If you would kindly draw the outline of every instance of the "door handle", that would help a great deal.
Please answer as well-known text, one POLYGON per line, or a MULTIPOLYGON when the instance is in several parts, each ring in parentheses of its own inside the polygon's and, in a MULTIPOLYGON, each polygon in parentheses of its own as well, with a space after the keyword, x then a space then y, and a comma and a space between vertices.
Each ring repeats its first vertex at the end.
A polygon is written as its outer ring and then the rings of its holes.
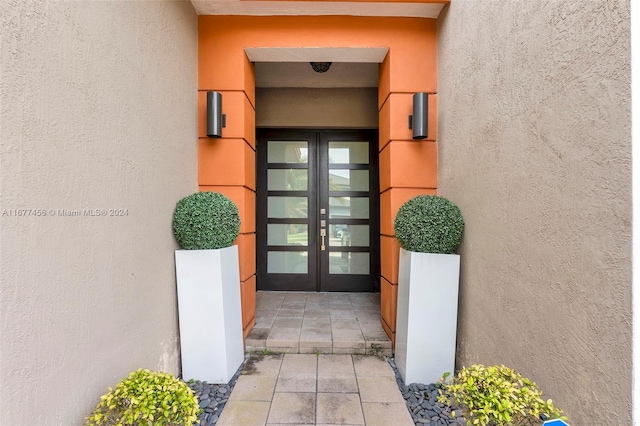
POLYGON ((325 228, 321 228, 320 230, 321 244, 321 251, 325 251, 326 248, 325 245, 326 230, 325 228))

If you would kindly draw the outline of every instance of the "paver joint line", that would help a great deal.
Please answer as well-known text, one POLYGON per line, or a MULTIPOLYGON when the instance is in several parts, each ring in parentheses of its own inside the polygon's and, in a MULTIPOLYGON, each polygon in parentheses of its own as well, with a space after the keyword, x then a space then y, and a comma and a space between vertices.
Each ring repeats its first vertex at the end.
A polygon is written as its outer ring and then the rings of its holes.
POLYGON ((218 423, 222 426, 295 424, 300 425, 377 425, 412 426, 413 422, 395 381, 394 373, 384 357, 378 356, 323 354, 253 354, 249 357, 218 423))
POLYGON ((258 291, 256 298, 256 326, 246 339, 247 348, 283 353, 278 355, 258 354, 250 355, 243 372, 228 402, 229 414, 220 418, 220 425, 325 425, 375 425, 412 426, 413 422, 395 381, 394 373, 384 357, 370 354, 391 355, 392 345, 380 323, 380 294, 269 292, 258 291), (252 415, 246 411, 256 411, 255 418, 242 417, 252 415))

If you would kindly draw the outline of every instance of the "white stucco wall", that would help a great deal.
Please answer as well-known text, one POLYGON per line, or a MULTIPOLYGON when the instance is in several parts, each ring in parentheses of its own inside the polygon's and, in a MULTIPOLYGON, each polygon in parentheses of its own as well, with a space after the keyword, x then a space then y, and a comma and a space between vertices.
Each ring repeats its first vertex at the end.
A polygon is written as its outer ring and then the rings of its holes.
POLYGON ((476 363, 509 365, 539 384, 544 393, 568 413, 572 425, 631 425, 631 178, 630 25, 628 0, 596 1, 536 1, 454 0, 439 17, 438 85, 439 115, 439 192, 459 205, 466 221, 463 242, 458 344, 458 366, 476 363))
POLYGON ((99 396, 133 370, 145 367, 179 373, 177 313, 173 251, 176 247, 170 224, 176 200, 197 190, 196 112, 197 19, 190 2, 72 2, 5 0, 0 2, 1 55, 0 60, 1 114, 0 133, 0 425, 80 424, 98 402, 99 396), (62 216, 61 210, 78 211, 85 209, 125 209, 126 216, 62 216), (43 209, 47 216, 17 216, 17 209, 43 209))

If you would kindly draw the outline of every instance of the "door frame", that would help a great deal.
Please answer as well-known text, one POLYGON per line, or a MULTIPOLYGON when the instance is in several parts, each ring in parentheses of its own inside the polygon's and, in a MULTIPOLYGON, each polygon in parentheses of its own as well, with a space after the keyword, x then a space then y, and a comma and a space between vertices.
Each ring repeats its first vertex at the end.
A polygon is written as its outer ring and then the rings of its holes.
MULTIPOLYGON (((328 137, 339 137, 343 140, 366 141, 370 142, 369 161, 369 190, 370 204, 368 224, 370 228, 370 239, 369 243, 370 261, 369 281, 352 284, 348 289, 344 284, 349 282, 349 275, 330 275, 327 267, 323 274, 322 262, 328 262, 328 250, 324 252, 319 250, 319 212, 320 188, 321 158, 317 158, 321 149, 309 153, 309 182, 308 221, 309 225, 308 246, 308 255, 315 259, 315 270, 309 270, 309 281, 300 281, 300 275, 292 274, 281 274, 276 285, 269 286, 268 290, 286 291, 379 292, 381 263, 380 252, 380 211, 378 129, 260 128, 256 128, 256 146, 256 182, 266 182, 267 166, 266 151, 259 146, 269 139, 290 140, 301 140, 304 136, 310 140, 315 139, 315 144, 319 149, 320 143, 328 143, 328 137), (315 185, 310 185, 315 180, 315 185)), ((263 285, 266 281, 267 247, 266 237, 267 227, 267 219, 266 187, 258 184, 256 210, 256 234, 257 290, 267 290, 263 285)), ((327 225, 331 225, 331 220, 327 217, 327 225)), ((328 234, 331 226, 326 226, 328 234)), ((328 187, 325 195, 329 197, 328 187)), ((354 248, 354 252, 363 251, 354 248)))

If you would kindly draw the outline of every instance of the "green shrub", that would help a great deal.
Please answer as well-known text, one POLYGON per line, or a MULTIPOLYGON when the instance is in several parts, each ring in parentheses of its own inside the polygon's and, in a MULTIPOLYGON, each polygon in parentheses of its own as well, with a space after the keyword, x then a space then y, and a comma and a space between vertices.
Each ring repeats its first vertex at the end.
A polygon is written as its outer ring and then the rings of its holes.
POLYGON ((453 203, 444 197, 429 195, 420 195, 411 199, 401 206, 394 221, 395 235, 401 247, 408 251, 430 253, 452 253, 460 246, 464 224, 462 216, 459 208, 453 203))
POLYGON ((479 425, 541 425, 540 415, 544 414, 547 418, 566 418, 561 416, 562 411, 554 406, 551 400, 543 401, 541 392, 535 383, 517 373, 513 370, 504 366, 494 366, 472 365, 471 367, 461 369, 450 382, 443 384, 439 401, 450 404, 454 402, 462 408, 462 413, 468 424, 479 425))
POLYGON ((237 206, 228 198, 222 194, 215 192, 198 192, 183 198, 177 203, 173 219, 174 234, 178 243, 182 248, 190 250, 217 249, 231 246, 238 236, 240 227, 240 218, 237 206))
POLYGON ((86 426, 114 425, 159 425, 180 425, 191 426, 197 419, 199 408, 197 398, 187 384, 175 378, 171 374, 141 369, 132 373, 117 385, 115 389, 109 388, 109 392, 101 397, 101 400, 91 416, 87 418, 86 426))

